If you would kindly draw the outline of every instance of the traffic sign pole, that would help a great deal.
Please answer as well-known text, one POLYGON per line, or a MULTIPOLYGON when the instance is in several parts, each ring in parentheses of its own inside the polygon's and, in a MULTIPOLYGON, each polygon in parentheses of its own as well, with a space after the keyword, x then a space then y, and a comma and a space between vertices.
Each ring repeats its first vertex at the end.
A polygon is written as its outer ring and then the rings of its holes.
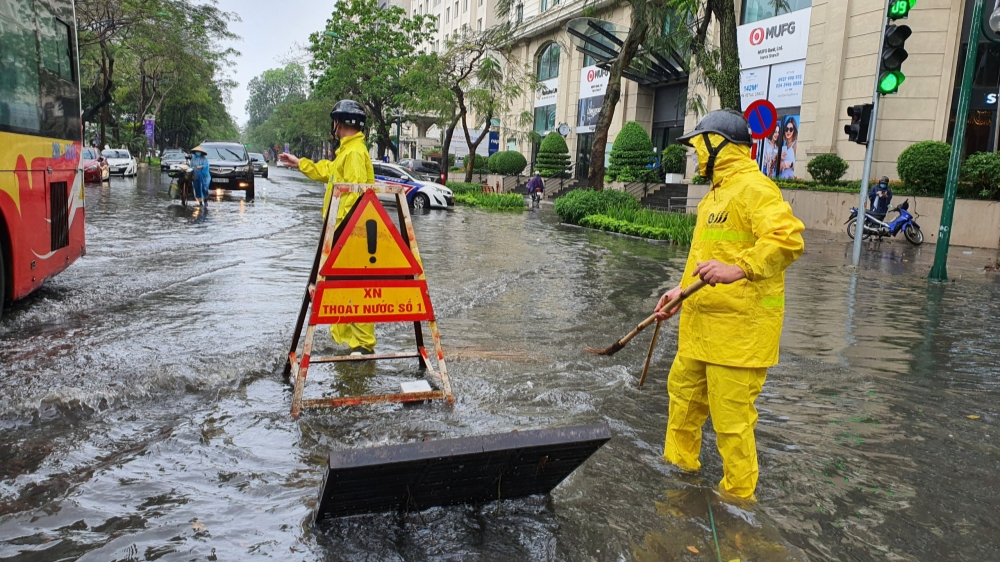
MULTIPOLYGON (((860 187, 858 211, 855 232, 852 263, 856 268, 860 265, 861 245, 864 232, 864 221, 866 214, 865 206, 869 185, 876 133, 876 128, 880 97, 878 89, 881 67, 880 58, 876 66, 873 90, 873 106, 868 133, 868 140, 860 187)), ((886 1, 880 32, 880 39, 878 51, 880 57, 884 47, 885 32, 890 4, 886 1)))
POLYGON ((975 0, 972 16, 969 39, 958 102, 948 172, 947 176, 934 263, 928 277, 929 280, 940 281, 947 281, 947 272, 946 265, 950 242, 950 234, 954 215, 955 201, 966 129, 967 119, 970 102, 972 82, 976 64, 980 30, 983 14, 983 0, 975 0))

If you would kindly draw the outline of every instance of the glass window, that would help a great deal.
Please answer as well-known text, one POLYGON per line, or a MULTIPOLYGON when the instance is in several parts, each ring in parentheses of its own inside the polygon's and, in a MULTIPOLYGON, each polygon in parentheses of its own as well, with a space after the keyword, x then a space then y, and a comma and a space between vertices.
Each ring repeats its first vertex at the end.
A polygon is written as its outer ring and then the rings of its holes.
POLYGON ((450 8, 446 8, 444 21, 447 22, 450 20, 450 8))
POLYGON ((454 3, 454 7, 453 11, 454 17, 458 18, 459 10, 459 3, 460 2, 456 1, 454 3))
POLYGON ((539 55, 537 67, 537 75, 539 81, 557 77, 559 73, 559 57, 560 51, 559 46, 555 43, 549 43, 539 55))
POLYGON ((523 20, 523 4, 518 4, 516 10, 516 16, 515 20, 518 24, 522 22, 523 20))
POLYGON ((746 24, 811 7, 812 0, 743 0, 743 8, 741 12, 741 20, 742 24, 746 24))
POLYGON ((548 0, 541 0, 540 8, 540 12, 545 12, 548 8, 548 0))
POLYGON ((468 10, 469 4, 468 0, 464 0, 463 5, 463 12, 467 12, 468 10))
POLYGON ((38 15, 40 33, 39 38, 41 53, 42 67, 53 74, 69 82, 75 82, 72 64, 72 55, 69 26, 49 14, 40 11, 38 15))
POLYGON ((534 131, 541 133, 547 132, 553 130, 556 124, 556 104, 546 106, 536 107, 534 113, 534 131))
POLYGON ((482 20, 480 17, 477 22, 477 31, 482 31, 482 20))
POLYGON ((39 107, 40 103, 39 80, 39 63, 37 50, 33 4, 32 0, 0 0, 0 68, 4 68, 0 75, 0 127, 9 128, 26 132, 39 132, 40 126, 39 107))

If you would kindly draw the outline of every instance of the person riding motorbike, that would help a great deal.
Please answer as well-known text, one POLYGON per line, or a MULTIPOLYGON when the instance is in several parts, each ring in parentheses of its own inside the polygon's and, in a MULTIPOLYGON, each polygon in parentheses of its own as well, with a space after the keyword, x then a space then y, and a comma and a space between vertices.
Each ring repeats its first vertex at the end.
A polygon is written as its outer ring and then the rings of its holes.
MULTIPOLYGON (((335 183, 375 184, 374 171, 364 140, 364 130, 366 123, 366 112, 360 104, 352 100, 341 100, 335 104, 331 112, 331 137, 335 142, 340 141, 333 160, 322 160, 314 162, 307 158, 299 158, 284 152, 278 157, 282 163, 297 168, 309 178, 327 183, 323 206, 323 217, 327 215, 335 183)), ((373 323, 359 324, 335 324, 330 326, 331 337, 338 343, 347 344, 351 349, 352 355, 374 353, 376 342, 373 323)), ((338 226, 361 195, 357 193, 347 193, 340 196, 336 220, 338 226)))
POLYGON ((892 198, 892 192, 889 186, 889 178, 886 176, 882 176, 877 184, 871 187, 868 195, 870 204, 870 214, 880 221, 884 221, 892 198))
POLYGON ((534 175, 527 184, 527 190, 529 195, 534 201, 536 192, 541 196, 544 191, 544 182, 540 176, 539 172, 535 171, 534 175))
POLYGON ((193 172, 193 189, 195 198, 199 205, 207 205, 207 197, 211 180, 211 176, 209 162, 207 158, 207 152, 199 145, 192 149, 192 154, 190 166, 193 172))
POLYGON ((758 477, 758 466, 754 432, 758 414, 753 404, 760 393, 769 367, 776 365, 784 312, 784 270, 803 253, 802 224, 794 215, 775 184, 763 175, 749 152, 753 142, 746 119, 736 111, 727 109, 709 112, 692 131, 677 140, 695 149, 700 175, 710 179, 712 187, 699 204, 693 239, 681 283, 660 298, 658 310, 699 277, 711 286, 691 295, 682 307, 656 313, 661 321, 681 311, 677 351, 668 378, 669 409, 664 458, 684 471, 699 471, 702 428, 710 412, 724 469, 720 489, 739 498, 753 499, 758 477))

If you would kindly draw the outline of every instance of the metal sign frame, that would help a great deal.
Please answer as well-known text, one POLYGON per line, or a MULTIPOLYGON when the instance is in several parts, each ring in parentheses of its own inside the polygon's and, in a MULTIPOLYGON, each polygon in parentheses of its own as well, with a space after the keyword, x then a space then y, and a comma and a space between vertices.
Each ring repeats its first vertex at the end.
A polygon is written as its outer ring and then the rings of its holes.
MULTIPOLYGON (((413 321, 417 348, 415 352, 379 354, 355 356, 312 356, 313 342, 317 325, 311 318, 310 311, 316 304, 317 288, 321 283, 346 280, 356 281, 370 279, 374 284, 403 279, 413 282, 426 283, 421 260, 403 187, 378 183, 374 184, 334 184, 331 203, 323 227, 319 244, 295 328, 284 372, 294 383, 291 414, 296 420, 304 408, 335 407, 392 402, 397 403, 444 399, 450 404, 454 401, 435 315, 430 309, 427 322, 433 341, 437 370, 432 366, 424 344, 421 321, 413 321), (376 193, 395 194, 402 237, 420 266, 420 273, 414 276, 391 276, 368 275, 361 277, 340 277, 327 279, 319 270, 329 259, 336 237, 348 230, 337 231, 336 219, 342 195, 348 193, 364 193, 370 190, 376 193), (303 399, 309 364, 400 359, 417 358, 421 367, 440 383, 440 390, 421 392, 303 399), (304 338, 300 337, 304 326, 305 330, 304 338), (300 338, 302 342, 301 353, 299 349, 300 338)), ((352 214, 361 206, 357 204, 341 223, 349 225, 352 214)))

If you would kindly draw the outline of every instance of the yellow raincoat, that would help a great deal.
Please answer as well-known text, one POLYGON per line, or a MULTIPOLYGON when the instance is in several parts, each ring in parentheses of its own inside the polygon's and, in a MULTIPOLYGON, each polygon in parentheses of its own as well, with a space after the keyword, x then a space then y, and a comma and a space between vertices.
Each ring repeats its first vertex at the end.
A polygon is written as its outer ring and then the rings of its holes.
MULTIPOLYGON (((322 216, 327 217, 334 183, 348 183, 371 184, 375 183, 373 168, 369 154, 364 142, 364 134, 360 132, 353 135, 343 138, 336 152, 334 161, 322 160, 315 163, 306 158, 299 159, 299 170, 311 179, 327 183, 322 216)), ((331 335, 337 343, 346 344, 351 348, 363 348, 371 352, 377 343, 374 333, 374 324, 342 324, 330 326, 331 335)), ((359 198, 361 194, 349 193, 341 196, 336 219, 336 225, 340 223, 359 198)))
MULTIPOLYGON (((745 145, 729 143, 715 156, 712 188, 699 204, 693 240, 681 285, 685 288, 696 280, 692 274, 698 263, 713 260, 741 267, 747 278, 731 284, 704 288, 685 301, 681 313, 677 354, 668 379, 670 407, 664 457, 687 471, 700 469, 701 428, 711 412, 724 471, 721 489, 743 498, 753 498, 758 472, 754 435, 757 413, 753 404, 765 380, 766 368, 776 364, 784 310, 784 270, 803 253, 803 224, 795 218, 776 185, 761 173, 745 145)), ((696 151, 703 175, 710 155, 700 134, 689 141, 696 151)), ((713 133, 708 136, 713 146, 720 146, 724 137, 713 133)))

